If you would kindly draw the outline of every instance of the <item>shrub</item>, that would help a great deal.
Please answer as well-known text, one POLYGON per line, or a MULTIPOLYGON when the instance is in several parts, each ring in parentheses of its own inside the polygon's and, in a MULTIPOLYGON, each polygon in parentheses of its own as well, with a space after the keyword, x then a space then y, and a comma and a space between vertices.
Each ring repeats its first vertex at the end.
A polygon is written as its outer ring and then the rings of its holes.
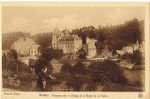
POLYGON ((73 88, 73 90, 78 91, 80 91, 83 85, 88 82, 87 79, 86 75, 87 71, 85 68, 84 64, 81 63, 83 62, 78 61, 80 62, 77 62, 74 66, 73 68, 69 63, 65 63, 62 68, 61 77, 63 80, 61 81, 65 81, 67 86, 69 87, 67 88, 73 88))
POLYGON ((85 82, 86 82, 84 78, 85 77, 72 75, 70 79, 66 82, 66 84, 69 88, 73 88, 75 92, 76 91, 80 91, 80 90, 85 82))
POLYGON ((66 63, 62 66, 61 71, 61 72, 66 73, 72 73, 73 71, 73 69, 71 65, 72 64, 66 63))
POLYGON ((86 66, 80 61, 76 63, 73 68, 73 73, 76 74, 80 74, 83 75, 81 74, 85 75, 87 73, 86 66))
POLYGON ((105 60, 104 62, 99 62, 91 64, 91 66, 89 68, 90 75, 92 80, 94 81, 92 82, 96 82, 104 84, 108 82, 123 83, 127 83, 127 81, 124 75, 123 76, 123 72, 118 65, 114 62, 109 60, 105 60))

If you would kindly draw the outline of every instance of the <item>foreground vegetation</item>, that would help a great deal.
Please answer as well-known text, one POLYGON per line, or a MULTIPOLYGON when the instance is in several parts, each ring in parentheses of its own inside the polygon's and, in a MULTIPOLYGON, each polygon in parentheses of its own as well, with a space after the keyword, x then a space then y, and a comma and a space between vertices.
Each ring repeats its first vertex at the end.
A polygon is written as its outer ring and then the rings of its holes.
MULTIPOLYGON (((26 65, 12 58, 13 59, 7 59, 8 57, 7 58, 3 58, 3 87, 17 90, 28 91, 36 91, 40 90, 47 91, 62 91, 60 90, 67 91, 141 91, 145 89, 143 89, 144 83, 143 85, 144 70, 142 69, 134 70, 130 70, 120 67, 116 62, 109 60, 100 61, 94 62, 90 62, 82 60, 74 60, 76 64, 70 64, 73 63, 68 61, 61 64, 63 64, 59 73, 55 73, 51 72, 53 71, 52 65, 48 62, 43 65, 42 57, 39 61, 37 61, 34 68, 26 65), (47 72, 43 73, 42 70, 45 66, 48 68, 47 72), (46 85, 44 88, 43 81, 46 81, 46 85), (50 75, 54 77, 54 79, 49 78, 49 74, 50 75)), ((56 59, 61 61, 61 58, 56 59)))

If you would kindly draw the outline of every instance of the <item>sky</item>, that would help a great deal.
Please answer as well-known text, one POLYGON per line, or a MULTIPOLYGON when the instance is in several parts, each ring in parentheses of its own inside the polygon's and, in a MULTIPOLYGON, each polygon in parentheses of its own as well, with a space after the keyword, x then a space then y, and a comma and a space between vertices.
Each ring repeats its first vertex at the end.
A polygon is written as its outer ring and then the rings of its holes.
POLYGON ((46 7, 22 7, 8 6, 2 8, 2 31, 3 33, 14 32, 19 32, 19 31, 23 32, 27 32, 33 34, 39 33, 50 32, 57 28, 58 29, 60 30, 65 29, 70 29, 79 28, 83 26, 93 25, 95 27, 100 25, 102 26, 111 25, 115 25, 124 23, 126 21, 133 20, 131 19, 136 18, 140 20, 144 20, 145 14, 145 8, 141 7, 68 7, 56 7, 52 6, 46 7))

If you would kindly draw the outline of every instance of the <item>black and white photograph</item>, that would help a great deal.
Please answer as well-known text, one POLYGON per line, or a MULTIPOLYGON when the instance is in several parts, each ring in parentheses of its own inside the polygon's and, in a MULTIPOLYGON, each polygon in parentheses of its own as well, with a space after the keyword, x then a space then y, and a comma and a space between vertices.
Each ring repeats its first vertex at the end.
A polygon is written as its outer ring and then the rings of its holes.
POLYGON ((46 6, 7 6, 2 6, 1 14, 2 20, 2 89, 3 91, 44 92, 83 92, 145 92, 145 21, 146 9, 142 6, 100 6, 87 6, 83 5, 77 6, 77 4, 71 4, 73 5, 57 6, 52 5, 46 6))

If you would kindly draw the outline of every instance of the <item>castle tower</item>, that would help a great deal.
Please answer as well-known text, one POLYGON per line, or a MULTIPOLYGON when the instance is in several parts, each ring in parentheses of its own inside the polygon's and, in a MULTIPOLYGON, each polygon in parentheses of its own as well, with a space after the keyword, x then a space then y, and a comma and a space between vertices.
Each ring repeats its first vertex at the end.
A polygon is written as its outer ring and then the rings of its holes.
POLYGON ((52 34, 52 48, 57 49, 59 48, 59 43, 58 42, 62 35, 58 29, 57 30, 56 28, 52 34))

